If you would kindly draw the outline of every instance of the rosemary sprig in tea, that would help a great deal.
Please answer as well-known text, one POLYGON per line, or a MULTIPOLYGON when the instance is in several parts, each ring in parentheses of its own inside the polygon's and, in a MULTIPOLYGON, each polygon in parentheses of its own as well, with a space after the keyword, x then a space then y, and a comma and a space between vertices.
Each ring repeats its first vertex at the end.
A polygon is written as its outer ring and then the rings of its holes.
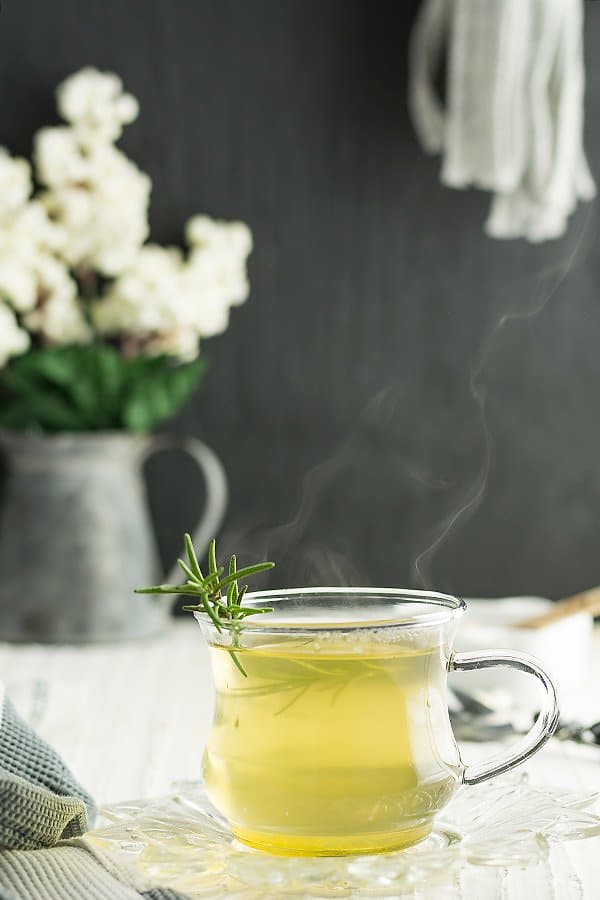
MULTIPOLYGON (((239 647, 239 626, 242 620, 248 616, 272 612, 272 607, 243 607, 243 601, 247 588, 246 584, 240 588, 238 583, 241 579, 272 568, 275 564, 271 562, 258 563, 238 570, 236 556, 231 555, 227 572, 224 576, 224 568, 217 564, 215 539, 210 542, 208 557, 209 574, 204 576, 199 565, 190 534, 185 533, 185 544, 187 563, 179 558, 178 563, 188 580, 180 585, 164 584, 135 589, 135 593, 148 594, 177 594, 198 597, 200 603, 183 606, 184 611, 207 613, 218 632, 222 632, 223 628, 231 631, 234 645, 239 647)), ((234 651, 230 650, 232 660, 243 675, 247 674, 234 651)))

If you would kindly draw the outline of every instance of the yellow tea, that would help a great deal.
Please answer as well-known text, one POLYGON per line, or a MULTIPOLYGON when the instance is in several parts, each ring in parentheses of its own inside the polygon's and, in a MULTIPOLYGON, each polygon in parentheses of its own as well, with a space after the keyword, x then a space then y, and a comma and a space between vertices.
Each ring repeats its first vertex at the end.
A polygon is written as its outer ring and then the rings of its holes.
POLYGON ((415 649, 371 640, 370 645, 296 635, 292 638, 272 637, 273 642, 234 651, 247 676, 238 669, 228 649, 212 645, 211 651, 217 695, 214 725, 205 755, 204 778, 210 798, 229 821, 236 836, 245 843, 270 852, 311 856, 388 850, 413 843, 428 835, 434 814, 445 805, 456 784, 459 762, 449 723, 445 693, 445 665, 440 662, 441 647, 415 649))
POLYGON ((238 838, 251 846, 276 853, 307 856, 378 852, 411 845, 428 835, 435 815, 447 803, 456 784, 475 784, 513 768, 536 752, 554 732, 559 718, 555 689, 545 672, 526 654, 505 652, 453 653, 451 648, 458 621, 466 607, 461 599, 434 592, 376 588, 318 587, 248 593, 238 580, 273 567, 268 561, 238 569, 235 554, 226 568, 218 566, 214 539, 209 545, 207 577, 202 574, 189 534, 185 536, 187 562, 178 560, 188 580, 182 585, 159 585, 138 589, 143 593, 186 594, 198 601, 187 606, 201 626, 211 651, 217 703, 203 765, 207 792, 238 838), (540 715, 516 747, 488 761, 463 766, 451 730, 445 696, 446 671, 473 671, 494 666, 510 667, 533 676, 546 690, 540 715))

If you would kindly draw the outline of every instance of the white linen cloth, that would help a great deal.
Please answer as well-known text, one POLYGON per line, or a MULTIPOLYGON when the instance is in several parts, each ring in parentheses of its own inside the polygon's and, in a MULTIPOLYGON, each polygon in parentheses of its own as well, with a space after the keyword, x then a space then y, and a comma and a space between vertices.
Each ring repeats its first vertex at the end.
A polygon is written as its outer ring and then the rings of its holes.
POLYGON ((584 73, 582 38, 583 30, 583 0, 423 0, 411 37, 409 64, 409 108, 418 137, 426 152, 442 154, 441 181, 454 188, 473 186, 492 191, 493 197, 485 231, 496 238, 524 238, 536 242, 561 236, 578 201, 595 197, 595 186, 583 150, 583 117, 584 73), (435 81, 444 52, 446 56, 446 102, 438 96, 435 81))

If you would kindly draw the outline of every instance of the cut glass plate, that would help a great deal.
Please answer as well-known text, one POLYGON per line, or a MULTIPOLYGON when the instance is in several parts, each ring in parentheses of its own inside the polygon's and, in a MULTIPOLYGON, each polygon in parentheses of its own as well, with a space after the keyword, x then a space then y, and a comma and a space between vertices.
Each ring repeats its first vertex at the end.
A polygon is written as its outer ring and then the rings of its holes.
MULTIPOLYGON (((512 869, 531 870, 530 886, 534 888, 536 876, 544 880, 544 867, 557 843, 600 835, 600 817, 594 811, 596 795, 533 786, 525 776, 504 776, 476 787, 459 789, 427 839, 405 850, 376 855, 327 858, 289 858, 273 856, 243 846, 234 839, 224 819, 213 808, 199 783, 178 784, 170 796, 117 804, 103 810, 100 826, 87 836, 89 841, 117 864, 129 863, 143 884, 169 887, 193 898, 252 900, 268 897, 296 898, 377 897, 407 898, 429 896, 448 898, 464 896, 464 881, 477 869, 480 897, 485 897, 486 878, 495 867, 505 879, 512 869)), ((499 887, 494 880, 490 897, 499 887)))

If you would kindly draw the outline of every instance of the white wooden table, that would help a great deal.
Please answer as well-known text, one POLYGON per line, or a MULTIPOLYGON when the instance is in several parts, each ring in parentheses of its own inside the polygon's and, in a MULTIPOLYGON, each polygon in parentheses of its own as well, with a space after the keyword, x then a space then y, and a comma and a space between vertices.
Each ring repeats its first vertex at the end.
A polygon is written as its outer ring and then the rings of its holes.
MULTIPOLYGON (((50 647, 0 644, 0 676, 18 709, 61 754, 78 778, 101 804, 167 793, 174 781, 199 779, 203 746, 209 730, 212 711, 212 688, 207 653, 198 627, 191 621, 175 623, 164 637, 147 642, 83 647, 50 647)), ((484 891, 484 885, 464 884, 462 896, 482 900, 484 896, 509 900, 589 900, 600 897, 600 837, 564 845, 548 865, 547 892, 538 895, 529 891, 527 871, 496 872, 484 891)), ((600 791, 600 751, 553 741, 527 766, 533 780, 566 788, 600 791)), ((581 700, 590 719, 600 719, 600 628, 595 635, 594 671, 590 673, 588 695, 581 700)), ((493 752, 495 747, 465 747, 465 756, 493 752)))

